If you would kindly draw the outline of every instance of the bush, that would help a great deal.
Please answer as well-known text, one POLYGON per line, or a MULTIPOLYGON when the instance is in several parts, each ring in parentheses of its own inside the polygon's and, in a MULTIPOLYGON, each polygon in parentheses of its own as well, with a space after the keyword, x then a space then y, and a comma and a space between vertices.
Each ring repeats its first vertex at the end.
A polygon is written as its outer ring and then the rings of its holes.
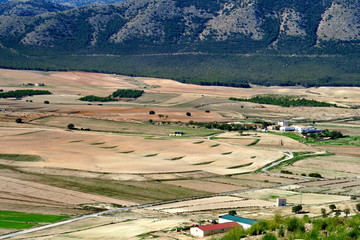
POLYGON ((356 206, 355 206, 357 211, 360 212, 360 203, 357 203, 356 206))
POLYGON ((50 102, 46 100, 45 99, 44 104, 49 104, 50 102))
POLYGON ((67 128, 71 130, 75 129, 75 125, 71 123, 67 125, 67 128))
POLYGON ((267 233, 260 239, 263 240, 277 240, 277 237, 272 233, 267 233))
POLYGON ((296 213, 296 214, 300 212, 302 210, 302 206, 300 205, 296 205, 292 207, 292 212, 296 213))
POLYGON ((23 123, 22 119, 20 118, 18 118, 14 121, 17 123, 23 123))
POLYGON ((290 171, 286 170, 281 170, 280 173, 289 174, 294 174, 290 171))
POLYGON ((235 210, 231 210, 227 212, 229 213, 228 214, 233 216, 237 215, 237 212, 235 210))
POLYGON ((309 177, 322 178, 321 174, 317 173, 309 173, 309 177))
POLYGON ((149 115, 154 115, 155 113, 155 111, 151 110, 150 112, 149 110, 149 115))
POLYGON ((114 98, 107 96, 109 97, 101 97, 93 95, 88 95, 83 97, 82 97, 78 100, 82 101, 95 102, 105 102, 118 101, 118 100, 114 98))
POLYGON ((187 111, 186 116, 191 116, 191 114, 192 113, 188 112, 187 111))
POLYGON ((336 205, 334 204, 330 204, 329 207, 331 211, 334 211, 336 209, 336 205))

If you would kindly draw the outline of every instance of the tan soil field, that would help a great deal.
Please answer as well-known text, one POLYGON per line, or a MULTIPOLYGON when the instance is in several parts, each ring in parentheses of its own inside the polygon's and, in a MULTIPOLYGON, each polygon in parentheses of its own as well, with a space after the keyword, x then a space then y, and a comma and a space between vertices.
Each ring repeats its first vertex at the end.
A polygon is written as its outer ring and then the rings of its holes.
POLYGON ((300 194, 299 192, 290 191, 275 189, 265 189, 261 190, 258 190, 250 192, 240 193, 234 195, 246 198, 267 200, 275 203, 277 197, 285 197, 288 203, 293 204, 324 204, 336 202, 348 201, 351 198, 348 196, 342 196, 325 194, 305 193, 300 194))
POLYGON ((250 207, 273 207, 275 204, 268 201, 258 200, 249 200, 241 198, 235 197, 229 197, 231 196, 225 197, 215 197, 203 199, 186 201, 186 202, 168 204, 157 207, 150 208, 152 209, 164 211, 170 213, 182 213, 187 212, 208 211, 220 209, 245 208, 250 207))
POLYGON ((179 180, 175 181, 166 181, 165 183, 174 185, 188 188, 203 191, 217 193, 233 191, 238 190, 245 189, 245 187, 239 186, 230 185, 226 184, 211 182, 196 180, 179 180))
POLYGON ((238 147, 235 149, 229 146, 220 146, 216 148, 210 148, 205 142, 201 144, 194 144, 194 139, 154 140, 144 139, 143 137, 127 136, 112 134, 73 132, 59 130, 31 131, 30 134, 24 134, 24 130, 13 129, 13 136, 4 136, 0 138, 0 153, 15 153, 20 151, 24 154, 29 154, 40 155, 45 160, 42 162, 16 162, 15 165, 20 166, 43 167, 59 168, 118 173, 143 173, 166 172, 179 172, 186 171, 201 170, 219 174, 225 174, 245 171, 254 170, 265 164, 280 158, 283 154, 265 150, 255 150, 238 147), (255 162, 251 166, 242 168, 230 169, 226 168, 247 163, 255 162), (212 161, 212 164, 200 165, 193 165, 199 163, 212 161), (183 155, 184 157, 178 160, 169 160, 183 155), (256 155, 256 162, 251 157, 256 155), (224 155, 222 154, 230 152, 232 154, 224 155))

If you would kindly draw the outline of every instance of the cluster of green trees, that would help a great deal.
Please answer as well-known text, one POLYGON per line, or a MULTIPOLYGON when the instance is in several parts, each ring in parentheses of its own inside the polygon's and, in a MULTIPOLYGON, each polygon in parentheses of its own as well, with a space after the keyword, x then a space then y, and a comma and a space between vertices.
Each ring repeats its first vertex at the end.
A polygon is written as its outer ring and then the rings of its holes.
POLYGON ((258 95, 249 99, 241 98, 230 97, 229 100, 238 101, 243 101, 256 103, 263 104, 269 104, 281 106, 286 107, 294 107, 298 106, 315 107, 337 107, 337 105, 336 104, 332 104, 325 102, 321 102, 314 100, 309 100, 304 98, 300 98, 296 96, 283 95, 273 94, 265 94, 263 95, 258 95))
POLYGON ((83 97, 82 97, 78 100, 92 102, 103 102, 118 101, 118 99, 110 97, 110 96, 105 97, 101 97, 93 95, 88 95, 83 97))
POLYGON ((39 95, 48 95, 52 94, 50 91, 46 90, 14 90, 12 91, 4 92, 0 93, 0 98, 20 98, 28 96, 39 95))
POLYGON ((112 93, 111 95, 112 97, 125 98, 137 98, 141 96, 144 92, 145 91, 141 90, 125 89, 118 89, 118 90, 112 93))
POLYGON ((252 130, 256 130, 256 126, 255 125, 243 124, 232 124, 226 123, 208 122, 210 123, 196 122, 190 121, 189 123, 192 125, 197 125, 195 126, 203 127, 207 129, 217 129, 229 131, 237 131, 252 130))
POLYGON ((114 92, 110 95, 106 97, 101 97, 93 95, 90 95, 82 97, 78 100, 84 101, 93 102, 105 102, 118 101, 117 97, 118 98, 137 98, 141 96, 144 92, 143 90, 122 89, 121 89, 118 89, 118 90, 114 92))
POLYGON ((256 239, 266 240, 289 239, 297 239, 320 240, 324 239, 329 240, 356 240, 360 238, 360 215, 349 217, 315 218, 311 220, 306 214, 303 218, 291 217, 286 217, 286 218, 276 215, 273 220, 261 221, 256 224, 252 225, 252 227, 246 230, 240 228, 234 228, 228 232, 218 240, 237 240, 248 236, 263 235, 262 237, 256 239), (312 227, 306 227, 306 225, 310 226, 312 227))
POLYGON ((317 133, 312 133, 308 135, 307 136, 312 139, 317 140, 325 138, 336 139, 346 137, 339 131, 331 131, 327 129, 324 130, 324 131, 317 133))

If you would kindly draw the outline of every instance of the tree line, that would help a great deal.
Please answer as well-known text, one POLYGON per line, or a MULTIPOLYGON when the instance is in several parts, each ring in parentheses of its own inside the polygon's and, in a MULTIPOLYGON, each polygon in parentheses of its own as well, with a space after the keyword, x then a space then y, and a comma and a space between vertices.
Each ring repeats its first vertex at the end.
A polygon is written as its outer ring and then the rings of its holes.
POLYGON ((48 95, 52 94, 50 91, 46 90, 13 90, 11 91, 0 93, 0 98, 20 98, 28 96, 39 95, 48 95))
POLYGON ((273 94, 269 94, 271 95, 258 95, 249 99, 243 98, 230 97, 229 100, 236 101, 241 101, 257 103, 262 104, 268 104, 281 106, 286 107, 295 107, 299 106, 314 107, 339 107, 335 104, 331 104, 326 102, 322 102, 314 100, 304 99, 306 98, 300 98, 296 96, 289 96, 273 94))

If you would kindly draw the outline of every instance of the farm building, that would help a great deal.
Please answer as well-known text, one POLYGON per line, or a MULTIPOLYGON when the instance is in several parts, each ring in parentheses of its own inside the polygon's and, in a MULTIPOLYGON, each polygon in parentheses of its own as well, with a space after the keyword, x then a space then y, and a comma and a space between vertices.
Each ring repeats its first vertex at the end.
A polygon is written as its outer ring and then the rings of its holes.
POLYGON ((176 131, 174 132, 169 134, 169 136, 183 136, 184 134, 184 132, 180 131, 176 131))
POLYGON ((201 237, 207 236, 219 233, 223 233, 229 230, 234 227, 239 226, 241 226, 236 222, 227 222, 225 223, 215 224, 200 226, 190 228, 190 234, 201 237))
POLYGON ((251 219, 235 216, 227 214, 226 215, 220 216, 219 219, 219 223, 235 222, 239 224, 245 229, 247 229, 251 227, 251 225, 252 225, 258 222, 258 221, 251 219))
POLYGON ((320 132, 323 130, 319 130, 312 126, 305 126, 298 125, 294 126, 296 132, 305 133, 315 133, 320 132))
POLYGON ((281 126, 279 130, 282 131, 295 131, 295 127, 289 126, 283 126, 282 128, 281 126))
POLYGON ((278 125, 282 127, 286 127, 289 126, 289 122, 285 121, 282 121, 278 122, 278 125))
POLYGON ((286 198, 277 198, 277 206, 276 204, 277 207, 286 206, 286 198))

